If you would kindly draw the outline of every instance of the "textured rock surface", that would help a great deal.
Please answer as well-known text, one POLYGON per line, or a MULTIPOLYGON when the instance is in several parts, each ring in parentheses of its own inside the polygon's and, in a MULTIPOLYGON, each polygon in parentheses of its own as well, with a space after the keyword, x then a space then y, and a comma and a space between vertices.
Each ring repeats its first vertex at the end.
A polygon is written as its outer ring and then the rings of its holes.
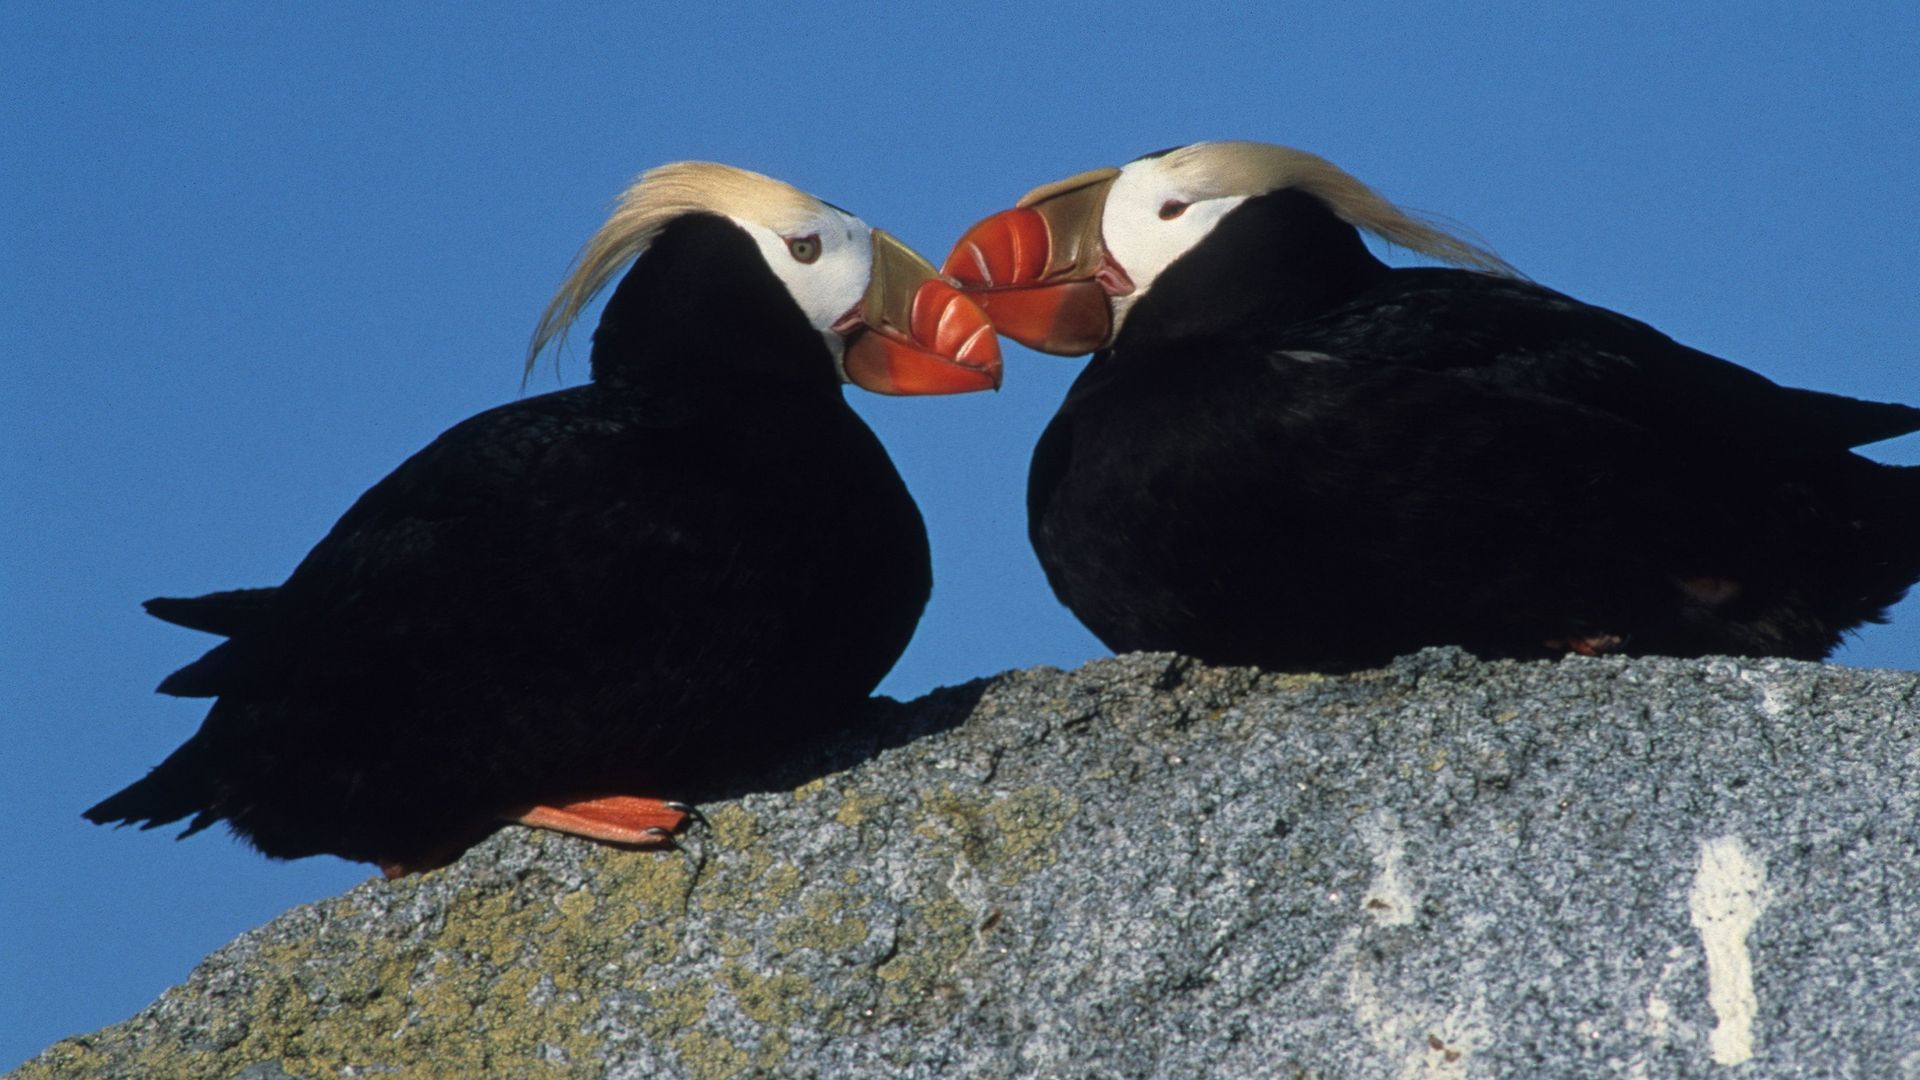
POLYGON ((1920 1076, 1920 677, 1788 663, 1571 660, 1557 664, 1487 664, 1433 650, 1384 670, 1337 678, 1261 675, 1150 655, 1010 674, 887 711, 885 738, 835 748, 778 788, 711 806, 704 858, 612 851, 550 835, 508 829, 448 870, 396 884, 373 881, 241 937, 129 1022, 54 1046, 19 1075, 235 1075, 256 1078, 368 1075, 859 1076, 1721 1076, 1874 1076, 1920 1076))

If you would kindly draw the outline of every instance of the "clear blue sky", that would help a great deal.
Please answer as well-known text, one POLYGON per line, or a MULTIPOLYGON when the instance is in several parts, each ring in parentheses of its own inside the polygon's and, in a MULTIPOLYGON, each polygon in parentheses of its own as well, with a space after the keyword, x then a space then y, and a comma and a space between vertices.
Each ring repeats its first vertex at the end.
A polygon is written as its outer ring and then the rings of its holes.
MULTIPOLYGON (((1115 2, 988 8, 758 4, 721 17, 702 5, 385 5, 80 5, 15 1, 0 8, 0 348, 0 758, 11 819, 0 835, 0 1070, 57 1038, 127 1017, 234 934, 368 877, 368 868, 328 859, 274 864, 215 831, 187 841, 85 825, 78 811, 141 774, 196 728, 205 705, 153 696, 150 687, 212 640, 144 617, 142 598, 278 582, 358 493, 453 421, 520 394, 520 355, 539 310, 615 193, 641 168, 682 157, 729 161, 786 179, 884 226, 938 261, 960 229, 1037 183, 1201 137, 1262 138, 1320 151, 1403 203, 1462 222, 1538 281, 1623 311, 1785 382, 1870 397, 1920 401, 1920 256, 1911 236, 1920 152, 1920 12, 1914 5, 1746 4, 1712 16, 1664 2, 1593 5, 1301 3, 1208 8, 1115 2)), ((968 399, 887 401, 856 394, 923 505, 936 551, 937 592, 913 647, 883 689, 902 697, 1014 666, 1078 663, 1103 651, 1050 597, 1024 540, 1022 496, 1028 450, 1079 365, 1009 347, 1005 390, 968 399)), ((1920 603, 1843 652, 1842 663, 1903 667, 1920 663, 1920 603)), ((1874 449, 1885 460, 1920 462, 1920 439, 1874 449)))

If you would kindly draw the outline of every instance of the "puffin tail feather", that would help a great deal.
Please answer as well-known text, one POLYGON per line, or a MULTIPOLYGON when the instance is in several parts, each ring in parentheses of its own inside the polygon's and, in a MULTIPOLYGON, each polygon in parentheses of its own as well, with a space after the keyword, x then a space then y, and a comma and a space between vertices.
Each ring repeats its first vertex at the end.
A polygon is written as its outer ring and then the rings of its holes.
POLYGON ((190 739, 144 777, 85 811, 82 816, 97 824, 137 824, 143 829, 153 829, 191 815, 195 817, 180 835, 181 840, 208 827, 224 815, 213 808, 216 792, 205 763, 205 750, 199 738, 190 739))
POLYGON ((161 620, 192 629, 232 638, 255 627, 268 619, 279 590, 272 586, 221 591, 190 598, 158 597, 145 601, 143 607, 147 613, 161 620))

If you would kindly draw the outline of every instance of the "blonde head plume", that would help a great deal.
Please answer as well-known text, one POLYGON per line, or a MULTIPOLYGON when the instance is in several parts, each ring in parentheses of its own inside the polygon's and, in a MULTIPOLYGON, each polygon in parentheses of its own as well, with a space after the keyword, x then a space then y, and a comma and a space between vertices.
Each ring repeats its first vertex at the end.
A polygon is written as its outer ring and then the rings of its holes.
POLYGON ((1247 141, 1198 142, 1169 152, 1162 159, 1167 170, 1191 175, 1205 197, 1252 196, 1284 188, 1296 188, 1316 197, 1343 220, 1390 243, 1444 263, 1508 277, 1521 277, 1513 267, 1489 250, 1452 233, 1430 221, 1423 221, 1403 211, 1343 170, 1317 155, 1283 146, 1247 141))
POLYGON ((526 357, 526 373, 530 375, 540 354, 549 346, 564 342, 565 335, 584 309, 626 264, 643 253, 670 221, 687 214, 705 212, 756 222, 784 235, 802 227, 825 209, 827 205, 791 186, 758 173, 717 163, 690 161, 665 164, 645 172, 618 199, 610 217, 585 244, 536 326, 526 357))

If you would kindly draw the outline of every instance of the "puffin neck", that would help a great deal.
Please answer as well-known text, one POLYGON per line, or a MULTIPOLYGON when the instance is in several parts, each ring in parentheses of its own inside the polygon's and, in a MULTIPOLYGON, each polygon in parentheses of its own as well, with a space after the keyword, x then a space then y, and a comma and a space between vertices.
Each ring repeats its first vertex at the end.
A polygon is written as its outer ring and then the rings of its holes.
POLYGON ((712 214, 694 214, 672 221, 636 260, 612 293, 594 333, 591 363, 594 381, 610 386, 658 390, 728 385, 836 389, 840 381, 822 333, 814 328, 772 271, 749 235, 731 221, 712 214))
POLYGON ((1239 332, 1251 327, 1279 327, 1310 319, 1358 296, 1390 272, 1367 248, 1356 228, 1335 216, 1322 202, 1301 190, 1283 189, 1248 200, 1221 219, 1211 234, 1162 272, 1127 316, 1115 346, 1198 335, 1239 332))

